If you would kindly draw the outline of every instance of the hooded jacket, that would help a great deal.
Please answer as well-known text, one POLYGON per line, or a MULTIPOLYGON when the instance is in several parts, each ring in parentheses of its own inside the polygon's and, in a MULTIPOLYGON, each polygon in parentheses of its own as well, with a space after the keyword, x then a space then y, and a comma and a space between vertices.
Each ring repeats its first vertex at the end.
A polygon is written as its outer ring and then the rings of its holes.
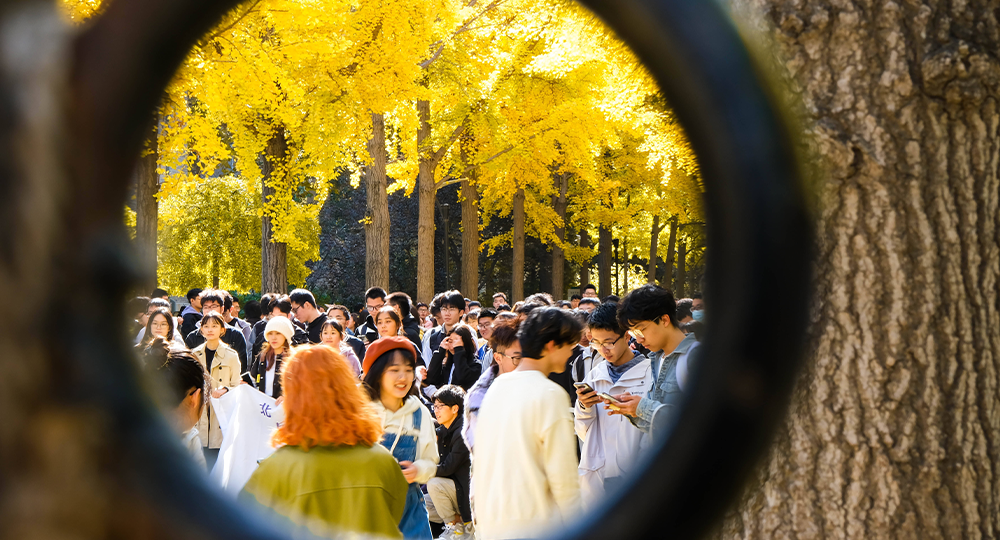
POLYGON ((415 482, 419 484, 424 484, 436 475, 439 459, 437 447, 437 438, 434 427, 434 420, 432 416, 416 396, 408 396, 401 408, 394 412, 385 408, 381 401, 374 401, 373 405, 382 420, 382 424, 386 434, 392 433, 413 436, 417 438, 417 458, 414 462, 418 472, 415 482), (412 417, 414 412, 420 409, 422 417, 420 431, 414 430, 412 417))
POLYGON ((437 469, 436 476, 453 480, 456 487, 456 493, 463 522, 472 521, 470 498, 471 468, 471 460, 469 451, 462 437, 463 419, 460 414, 449 427, 437 426, 437 445, 440 461, 437 469))

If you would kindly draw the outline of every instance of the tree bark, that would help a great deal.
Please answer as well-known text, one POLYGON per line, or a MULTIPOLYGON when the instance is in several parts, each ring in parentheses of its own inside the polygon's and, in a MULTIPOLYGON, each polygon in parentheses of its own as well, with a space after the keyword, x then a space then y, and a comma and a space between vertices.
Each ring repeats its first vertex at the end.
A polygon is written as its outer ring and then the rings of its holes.
POLYGON ((658 235, 661 229, 660 224, 660 215, 654 215, 651 231, 650 255, 649 255, 647 275, 647 283, 654 284, 656 283, 656 276, 658 257, 657 253, 658 247, 658 235))
POLYGON ((612 280, 611 273, 613 244, 612 231, 608 228, 602 225, 599 229, 598 282, 599 293, 602 297, 611 294, 612 286, 612 280))
POLYGON ((262 199, 264 210, 262 218, 262 276, 261 289, 262 293, 270 292, 284 294, 288 292, 287 273, 287 244, 273 240, 272 218, 267 209, 274 203, 270 200, 275 193, 274 185, 280 182, 287 173, 287 144, 283 126, 276 126, 273 135, 268 141, 262 166, 262 199))
POLYGON ((431 134, 430 117, 430 102, 426 100, 417 100, 417 108, 419 123, 417 134, 417 143, 419 158, 417 185, 418 192, 417 277, 417 302, 430 303, 434 293, 435 255, 434 250, 435 226, 434 216, 436 197, 436 188, 434 174, 433 153, 429 147, 431 134))
MULTIPOLYGON (((556 178, 559 194, 552 197, 554 209, 560 220, 560 225, 555 228, 555 234, 560 242, 565 240, 565 225, 568 202, 567 196, 568 186, 568 173, 559 173, 556 178)), ((553 296, 557 299, 562 299, 566 297, 565 277, 565 254, 563 248, 555 244, 552 248, 552 284, 551 288, 553 296)))
POLYGON ((671 216, 670 225, 670 231, 667 250, 665 276, 661 281, 661 285, 668 289, 672 287, 674 276, 674 270, 675 250, 678 226, 678 216, 671 216))
POLYGON ((677 274, 674 286, 674 293, 676 298, 684 298, 686 293, 686 255, 687 241, 682 241, 678 244, 677 255, 677 274))
POLYGON ((461 269, 463 294, 470 299, 475 299, 479 297, 479 230, 479 217, 478 204, 479 196, 473 178, 466 178, 461 182, 462 228, 462 256, 461 269))
POLYGON ((389 289, 390 218, 388 204, 386 165, 387 157, 386 152, 384 115, 373 112, 372 117, 373 128, 372 135, 367 147, 371 163, 367 168, 365 174, 367 213, 364 225, 366 246, 365 263, 365 278, 366 288, 375 287, 389 289))
MULTIPOLYGON (((580 270, 580 289, 590 283, 590 267, 588 263, 582 263, 580 270)), ((581 228, 580 233, 580 240, 579 244, 581 248, 589 248, 591 244, 588 232, 584 229, 581 228)))
POLYGON ((769 24, 789 77, 799 89, 813 161, 825 164, 812 186, 817 196, 816 286, 811 321, 809 358, 792 399, 789 415, 770 452, 740 504, 721 527, 722 538, 928 539, 995 538, 1000 532, 1000 410, 997 385, 1000 356, 1000 226, 998 164, 1000 160, 997 2, 886 2, 769 0, 761 11, 769 24))
POLYGON ((524 299, 524 267, 525 263, 524 254, 524 229, 525 223, 524 204, 525 194, 523 188, 518 188, 513 197, 513 232, 512 245, 513 249, 512 264, 512 296, 511 301, 516 302, 524 299))
POLYGON ((157 172, 158 156, 158 115, 154 115, 154 124, 145 145, 144 150, 145 154, 139 158, 137 170, 136 209, 136 232, 135 243, 141 265, 148 273, 148 278, 142 283, 144 294, 148 294, 157 284, 157 265, 158 202, 155 196, 159 189, 159 176, 157 172))

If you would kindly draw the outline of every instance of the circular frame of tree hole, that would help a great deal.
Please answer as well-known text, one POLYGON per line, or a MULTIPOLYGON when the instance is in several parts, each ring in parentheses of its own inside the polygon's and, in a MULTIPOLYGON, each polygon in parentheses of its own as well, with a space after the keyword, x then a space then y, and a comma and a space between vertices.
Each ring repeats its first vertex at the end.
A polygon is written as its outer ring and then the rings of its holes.
MULTIPOLYGON (((705 297, 709 320, 701 357, 680 415, 670 434, 620 494, 611 494, 604 508, 588 514, 561 535, 566 538, 657 537, 694 538, 704 534, 736 496, 784 412, 804 346, 810 288, 812 230, 791 136, 764 78, 719 2, 702 0, 580 0, 618 33, 654 75, 695 149, 706 188, 709 258, 705 297)), ((145 456, 142 464, 122 463, 167 516, 176 516, 191 533, 220 538, 279 538, 278 533, 217 495, 168 443, 170 436, 147 408, 130 399, 128 446, 145 456)), ((241 3, 235 0, 147 0, 113 3, 95 29, 113 42, 127 34, 127 19, 145 20, 150 42, 172 45, 156 50, 159 56, 144 65, 154 77, 136 78, 137 109, 149 109, 181 59, 180 46, 188 47, 227 10, 241 3)), ((139 118, 122 125, 138 135, 139 118)))

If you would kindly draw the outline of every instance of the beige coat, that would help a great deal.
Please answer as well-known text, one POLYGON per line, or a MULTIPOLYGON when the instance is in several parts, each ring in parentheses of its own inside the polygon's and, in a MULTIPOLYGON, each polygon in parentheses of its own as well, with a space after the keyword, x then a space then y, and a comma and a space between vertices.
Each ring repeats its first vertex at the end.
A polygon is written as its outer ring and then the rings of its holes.
MULTIPOLYGON (((236 351, 221 341, 212 363, 210 375, 212 390, 224 387, 235 387, 241 383, 241 364, 236 351)), ((222 434, 218 421, 210 402, 209 406, 204 408, 203 414, 198 426, 199 435, 203 446, 213 449, 221 448, 222 434)), ((192 351, 202 366, 206 366, 206 343, 199 346, 192 351)))

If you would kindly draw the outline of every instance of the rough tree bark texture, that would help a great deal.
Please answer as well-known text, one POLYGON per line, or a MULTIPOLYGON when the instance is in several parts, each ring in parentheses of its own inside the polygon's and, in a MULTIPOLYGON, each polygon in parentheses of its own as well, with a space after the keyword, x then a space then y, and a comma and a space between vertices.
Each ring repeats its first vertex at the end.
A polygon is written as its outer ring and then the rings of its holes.
POLYGON ((677 253, 677 268, 676 279, 673 291, 676 298, 684 298, 686 294, 686 252, 687 245, 686 241, 682 241, 678 244, 677 253))
POLYGON ((817 286, 812 324, 810 357, 792 401, 790 415, 743 501, 722 527, 722 538, 829 539, 996 538, 1000 533, 1000 398, 997 393, 1000 334, 998 279, 1000 272, 998 90, 1000 84, 998 2, 802 0, 753 0, 749 8, 773 26, 777 50, 800 93, 811 150, 827 164, 815 186, 818 203, 817 286))
POLYGON ((430 103, 426 100, 418 100, 416 104, 419 121, 417 136, 417 145, 420 156, 417 183, 418 198, 417 273, 417 302, 429 303, 434 295, 435 256, 434 249, 435 228, 434 215, 437 188, 435 184, 434 167, 431 156, 432 152, 429 147, 431 134, 430 117, 430 103))
POLYGON ((661 281, 661 286, 668 288, 672 286, 674 271, 675 252, 678 226, 678 216, 673 216, 670 221, 670 233, 668 239, 665 274, 661 281))
MULTIPOLYGON (((157 242, 158 220, 158 202, 155 196, 159 189, 159 176, 157 172, 158 152, 157 122, 154 122, 144 148, 144 155, 138 160, 137 173, 136 206, 136 232, 135 243, 141 265, 150 271, 149 278, 143 285, 146 295, 157 286, 157 242)), ((158 120, 158 115, 154 115, 154 119, 158 120)))
POLYGON ((601 225, 599 229, 598 278, 598 294, 602 297, 611 294, 612 286, 612 280, 611 276, 613 241, 611 230, 601 225))
POLYGON ((479 229, 479 221, 478 204, 479 196, 473 179, 467 178, 461 182, 462 229, 462 255, 461 270, 462 280, 461 285, 463 294, 470 299, 475 299, 479 297, 479 229))
MULTIPOLYGON (((559 216, 561 225, 555 228, 555 235, 562 242, 565 238, 565 224, 568 201, 567 197, 568 185, 568 173, 561 173, 554 176, 559 190, 558 195, 552 196, 552 201, 555 212, 559 216)), ((563 249, 557 245, 552 246, 552 294, 557 299, 562 299, 566 297, 565 277, 565 254, 563 249)))
MULTIPOLYGON (((366 246, 365 269, 366 288, 377 286, 387 290, 389 286, 389 261, 390 221, 387 190, 385 132, 384 115, 372 113, 373 132, 367 146, 371 163, 366 169, 365 180, 367 203, 367 218, 364 225, 366 246)), ((423 196, 419 204, 423 205, 423 196)))
POLYGON ((512 293, 511 302, 516 302, 524 299, 524 266, 525 262, 524 247, 524 226, 525 222, 524 205, 525 194, 523 188, 518 188, 513 198, 513 232, 512 245, 513 249, 512 264, 512 293))
POLYGON ((656 274, 658 258, 657 252, 658 250, 658 237, 662 227, 660 224, 660 215, 654 215, 651 231, 650 250, 647 273, 647 283, 654 284, 656 283, 656 274))
MULTIPOLYGON (((271 217, 265 212, 262 218, 262 280, 261 289, 263 293, 275 293, 284 294, 288 292, 287 285, 287 245, 282 242, 273 241, 272 234, 273 230, 271 217)), ((286 174, 287 144, 283 126, 277 126, 271 138, 268 142, 262 167, 262 198, 265 209, 275 192, 273 185, 280 179, 275 176, 286 174)))
MULTIPOLYGON (((590 283, 590 270, 589 263, 581 264, 580 273, 580 289, 590 283)), ((589 235, 586 230, 582 229, 579 231, 580 237, 579 244, 581 248, 588 248, 591 246, 589 235)))

